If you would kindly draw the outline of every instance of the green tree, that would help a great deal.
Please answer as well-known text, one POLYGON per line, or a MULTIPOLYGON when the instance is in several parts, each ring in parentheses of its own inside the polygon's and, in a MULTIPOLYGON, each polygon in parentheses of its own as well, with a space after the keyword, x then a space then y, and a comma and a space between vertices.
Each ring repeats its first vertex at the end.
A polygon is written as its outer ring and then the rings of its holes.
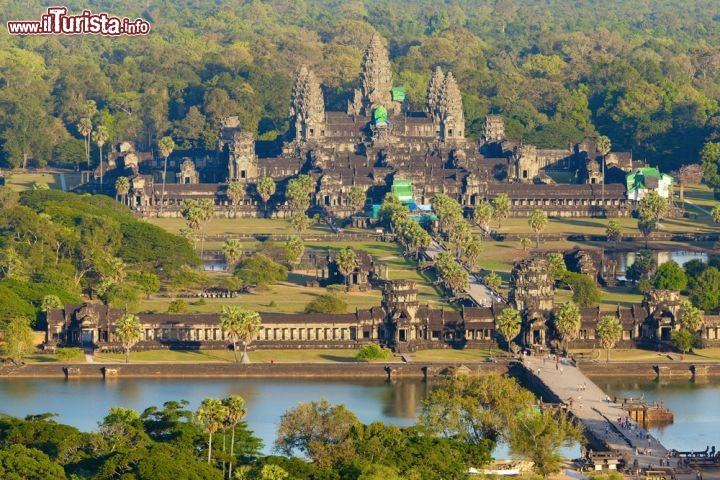
POLYGON ((293 236, 288 239, 284 245, 284 252, 286 260, 292 265, 296 265, 300 263, 302 259, 303 255, 305 249, 303 239, 297 236, 293 236))
POLYGON ((278 282, 286 280, 288 275, 288 270, 284 265, 280 264, 263 254, 256 253, 251 256, 243 259, 235 266, 234 275, 242 281, 245 285, 249 285, 261 288, 265 288, 278 282))
POLYGON ((503 339, 508 345, 515 339, 520 332, 522 323, 520 313, 516 310, 510 307, 504 309, 496 319, 496 329, 503 339))
POLYGON ((720 205, 715 205, 712 210, 711 213, 712 218, 715 223, 720 223, 720 205))
POLYGON ((33 351, 35 347, 30 319, 22 317, 10 318, 5 324, 4 331, 4 341, 2 345, 2 354, 16 364, 21 363, 23 358, 29 353, 33 351))
POLYGON ((182 299, 175 299, 170 302, 167 309, 167 313, 172 314, 176 314, 187 313, 189 310, 189 308, 186 301, 182 299))
POLYGON ((657 228, 657 221, 651 218, 639 217, 637 226, 644 238, 645 244, 645 248, 648 249, 648 243, 649 237, 657 228))
POLYGON ((558 308, 556 310, 554 314, 554 327, 560 338, 565 344, 567 349, 570 342, 576 339, 579 333, 581 318, 579 307, 576 303, 571 301, 563 304, 558 308))
POLYGON ((682 301, 682 309, 679 318, 681 327, 697 333, 704 324, 705 320, 703 311, 695 307, 688 301, 682 301))
POLYGON ((114 335, 121 344, 125 352, 126 363, 129 363, 129 355, 131 348, 141 340, 143 332, 139 317, 133 314, 124 314, 114 322, 114 335))
POLYGON ((297 212, 291 216, 290 223, 292 227, 296 232, 300 233, 310 227, 310 220, 305 213, 301 212, 297 212))
POLYGON ((611 219, 608 223, 605 231, 608 242, 612 242, 614 247, 617 248, 617 243, 621 238, 622 234, 621 233, 621 228, 619 223, 617 220, 611 219))
POLYGON ((236 217, 237 215, 237 209, 240 203, 245 195, 245 185, 237 180, 234 180, 227 183, 227 196, 230 200, 232 204, 233 216, 236 217))
POLYGON ((622 326, 618 317, 613 315, 604 315, 598 322, 596 329, 597 337, 601 344, 606 350, 606 362, 609 362, 609 352, 611 348, 613 348, 620 339, 622 334, 622 326))
POLYGON ((232 395, 223 399, 222 403, 225 408, 226 414, 225 421, 231 429, 230 454, 230 460, 228 478, 233 478, 233 468, 235 460, 236 428, 238 424, 243 421, 247 413, 247 411, 243 397, 236 395, 232 395))
POLYGON ((518 413, 532 407, 535 399, 530 392, 520 387, 514 378, 493 374, 478 377, 462 376, 448 379, 432 391, 422 403, 419 422, 435 433, 450 438, 456 438, 471 445, 482 445, 489 441, 492 446, 502 438, 507 438, 515 425, 518 413))
POLYGON ((349 276, 355 269, 357 260, 355 252, 349 246, 335 253, 334 260, 339 271, 345 279, 346 288, 349 288, 349 276))
POLYGON ((352 205, 355 211, 361 211, 365 204, 366 200, 366 195, 365 191, 361 186, 353 185, 350 189, 347 194, 347 199, 351 206, 352 205))
POLYGON ((90 135, 92 131, 92 124, 91 119, 87 117, 82 117, 77 125, 78 130, 85 139, 85 152, 88 171, 90 168, 90 135))
POLYGON ((562 278, 565 283, 573 292, 572 301, 583 307, 587 307, 595 305, 601 300, 601 292, 595 280, 587 274, 580 274, 572 272, 566 272, 562 278))
POLYGON ((490 231, 490 223, 493 218, 494 214, 494 209, 491 203, 485 201, 481 201, 476 207, 473 214, 473 218, 475 223, 477 224, 481 231, 481 237, 489 236, 490 231))
POLYGON ((684 354, 691 350, 698 341, 698 336, 697 332, 690 330, 686 328, 681 328, 678 330, 674 330, 671 335, 671 340, 674 347, 679 350, 684 354))
POLYGON ((93 134, 93 137, 98 147, 99 155, 100 179, 100 184, 103 185, 103 169, 102 150, 105 143, 108 139, 109 135, 108 129, 103 125, 99 125, 93 134))
POLYGON ((704 144, 700 152, 701 165, 704 175, 705 182, 714 189, 720 188, 720 143, 711 141, 704 144))
POLYGON ((697 280, 690 292, 690 300, 694 306, 708 313, 716 313, 720 307, 720 271, 714 267, 707 267, 697 278, 697 280))
POLYGON ((301 403, 296 407, 287 411, 282 415, 279 423, 275 447, 279 451, 286 455, 292 455, 296 450, 320 466, 325 467, 338 463, 353 456, 352 442, 350 435, 353 430, 361 425, 355 414, 348 410, 342 405, 333 406, 324 398, 317 402, 301 403))
POLYGON ((227 408, 222 404, 221 400, 214 398, 205 398, 200 404, 196 413, 196 420, 208 435, 208 455, 207 463, 210 464, 212 460, 212 444, 213 436, 223 425, 224 421, 227 416, 227 408))
POLYGON ((242 257, 243 253, 243 249, 242 245, 240 241, 236 239, 228 239, 224 241, 222 247, 222 251, 228 265, 228 268, 232 268, 242 257))
POLYGON ((657 266, 657 264, 653 256, 652 251, 648 250, 640 250, 637 254, 634 261, 626 270, 626 277, 630 280, 637 281, 649 278, 655 270, 657 266))
POLYGON ((550 474, 560 471, 563 463, 561 448, 571 446, 583 439, 582 427, 572 422, 563 411, 539 410, 528 408, 518 414, 510 433, 508 442, 512 453, 523 455, 534 463, 533 469, 545 478, 550 474))
POLYGON ((67 478, 62 466, 53 461, 43 452, 37 449, 18 444, 11 444, 0 450, 0 476, 5 479, 11 480, 32 479, 63 480, 67 478))
POLYGON ((497 291, 497 290, 502 284, 502 278, 497 273, 493 271, 488 274, 484 277, 484 281, 487 286, 493 290, 497 291))
POLYGON ((310 204, 310 195, 315 191, 315 183, 312 177, 306 174, 301 174, 296 178, 292 179, 288 182, 285 197, 292 211, 296 213, 298 212, 303 213, 307 210, 310 204))
POLYGON ((399 225, 410 219, 408 218, 410 213, 408 207, 402 204, 394 193, 388 192, 384 198, 378 213, 380 222, 394 232, 399 225))
POLYGON ((557 252, 551 252, 546 255, 546 259, 548 264, 549 272, 555 280, 560 280, 564 278, 567 272, 567 267, 564 258, 562 254, 557 252))
POLYGON ((535 209, 531 215, 528 220, 528 224, 533 231, 535 232, 536 236, 536 249, 539 248, 540 236, 541 232, 545 229, 548 223, 548 218, 546 213, 539 209, 535 209))
POLYGON ((524 253, 530 247, 532 242, 531 241, 530 239, 526 237, 522 237, 519 241, 521 247, 524 253))
POLYGON ((172 138, 168 136, 165 136, 160 139, 157 144, 159 153, 164 161, 163 167, 162 188, 160 204, 158 216, 161 216, 164 206, 164 202, 165 188, 167 176, 167 162, 168 158, 172 153, 176 146, 172 138))
POLYGON ((344 300, 333 294, 322 294, 314 299, 305 306, 304 313, 346 313, 348 310, 348 304, 344 300))
POLYGON ((127 204, 127 196, 129 192, 130 188, 130 183, 127 177, 121 176, 116 179, 115 185, 116 197, 122 197, 123 203, 127 204))
POLYGON ((257 182, 256 189, 258 194, 262 200, 264 205, 264 216, 267 217, 267 209, 269 200, 274 194, 276 190, 276 185, 274 180, 270 177, 263 177, 257 182))
POLYGON ((495 219, 498 225, 498 229, 502 227, 502 222, 508 217, 511 209, 511 203, 510 199, 508 195, 504 193, 500 193, 491 201, 492 205, 495 219))
POLYGON ((52 294, 48 294, 43 297, 41 305, 41 311, 47 314, 48 311, 52 309, 60 309, 64 307, 62 300, 56 295, 52 294))
POLYGON ((483 250, 483 245, 479 236, 471 235, 460 252, 460 256, 471 272, 475 270, 481 257, 483 250))
POLYGON ((683 290, 687 287, 688 279, 682 267, 676 262, 671 260, 660 265, 657 270, 653 279, 653 286, 657 289, 683 290))
POLYGON ((220 317, 221 328, 225 331, 232 343, 235 361, 238 362, 236 351, 237 351, 237 342, 241 342, 243 346, 242 363, 250 363, 247 351, 248 345, 252 342, 259 332, 261 327, 261 318, 259 313, 254 311, 246 310, 238 306, 230 306, 224 305, 222 308, 222 313, 220 317))
POLYGON ((125 351, 125 363, 130 363, 130 349, 138 343, 142 338, 142 326, 140 323, 140 319, 138 316, 131 313, 127 313, 116 320, 114 325, 115 329, 114 333, 116 338, 120 343, 125 351))
POLYGON ((160 279, 155 273, 149 272, 144 272, 138 273, 132 272, 129 276, 134 283, 145 295, 148 300, 153 293, 157 293, 160 289, 161 284, 160 279))
POLYGON ((289 473, 281 467, 277 465, 271 464, 266 464, 261 468, 259 480, 284 480, 289 477, 289 473))
POLYGON ((463 220, 463 213, 461 205, 454 199, 443 193, 434 196, 431 202, 433 211, 437 214, 441 232, 446 233, 450 232, 454 226, 463 220))
POLYGON ((639 217, 646 220, 652 220, 656 223, 663 219, 669 210, 668 200, 661 197, 657 191, 650 191, 638 202, 637 209, 639 217))
POLYGON ((360 361, 383 360, 387 358, 392 355, 391 351, 377 344, 374 343, 363 346, 358 352, 356 356, 356 360, 360 361))

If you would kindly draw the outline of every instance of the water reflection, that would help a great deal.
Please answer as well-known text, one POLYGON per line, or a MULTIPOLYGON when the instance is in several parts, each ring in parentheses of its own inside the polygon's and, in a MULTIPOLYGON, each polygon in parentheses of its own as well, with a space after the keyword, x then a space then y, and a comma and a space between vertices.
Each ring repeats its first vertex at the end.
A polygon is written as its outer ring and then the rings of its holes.
POLYGON ((681 450, 703 450, 706 446, 719 444, 720 416, 718 412, 718 400, 720 393, 720 382, 714 378, 700 378, 696 382, 688 378, 678 379, 664 379, 660 381, 649 379, 626 379, 615 377, 592 376, 592 378, 610 397, 638 397, 642 394, 648 403, 662 402, 674 413, 674 423, 666 426, 651 426, 650 430, 666 447, 681 450))
MULTIPOLYGON (((660 265, 672 260, 682 266, 688 261, 697 259, 705 263, 708 261, 708 254, 703 252, 687 251, 662 251, 654 250, 653 256, 659 266, 660 265)), ((609 260, 615 262, 619 271, 623 271, 635 262, 637 252, 618 252, 606 251, 604 255, 609 260)))

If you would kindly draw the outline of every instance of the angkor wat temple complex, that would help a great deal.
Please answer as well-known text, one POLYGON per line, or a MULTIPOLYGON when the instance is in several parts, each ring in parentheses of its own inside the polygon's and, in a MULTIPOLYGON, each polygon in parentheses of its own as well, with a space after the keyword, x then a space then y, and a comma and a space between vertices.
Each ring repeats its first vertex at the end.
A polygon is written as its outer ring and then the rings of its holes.
POLYGON ((344 219, 358 211, 347 198, 352 186, 364 188, 369 204, 379 204, 395 180, 411 181, 416 203, 427 204, 438 193, 446 193, 470 209, 482 200, 491 200, 501 193, 509 194, 513 204, 512 215, 523 216, 539 208, 554 216, 627 216, 631 209, 625 186, 625 175, 636 167, 629 153, 599 154, 592 139, 560 150, 546 150, 506 138, 503 117, 490 116, 485 119, 483 138, 479 141, 467 139, 461 94, 453 74, 436 67, 427 87, 424 112, 409 111, 403 88, 394 86, 388 54, 380 39, 374 35, 362 58, 359 85, 344 111, 327 111, 320 82, 311 69, 302 65, 297 70, 290 102, 290 132, 277 142, 280 155, 259 157, 254 137, 243 128, 236 117, 227 118, 219 128, 217 151, 196 153, 178 152, 169 158, 167 184, 162 195, 162 159, 150 154, 137 153, 127 144, 108 158, 107 180, 122 175, 130 177, 130 191, 126 198, 130 207, 143 214, 179 215, 179 206, 185 198, 212 198, 217 206, 217 216, 264 216, 265 208, 254 187, 261 177, 272 177, 277 184, 277 191, 268 201, 271 216, 285 217, 290 213, 283 193, 289 179, 301 173, 310 174, 316 183, 310 209, 344 219), (237 180, 246 186, 244 198, 232 206, 227 194, 228 182, 237 180), (553 184, 552 172, 566 172, 564 176, 576 179, 574 184, 553 184))

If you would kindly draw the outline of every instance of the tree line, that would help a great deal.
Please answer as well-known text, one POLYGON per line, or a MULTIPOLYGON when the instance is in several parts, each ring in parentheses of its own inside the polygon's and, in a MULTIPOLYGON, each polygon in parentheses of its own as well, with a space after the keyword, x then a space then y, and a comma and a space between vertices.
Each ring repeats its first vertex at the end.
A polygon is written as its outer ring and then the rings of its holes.
MULTIPOLYGON (((396 85, 405 86, 411 107, 422 110, 427 82, 435 65, 454 72, 463 95, 468 135, 479 138, 485 114, 503 114, 508 135, 544 147, 564 148, 586 136, 607 135, 617 150, 630 150, 667 170, 698 161, 704 143, 714 145, 718 137, 718 98, 720 74, 720 30, 712 14, 715 6, 711 0, 692 0, 679 10, 673 2, 614 2, 597 9, 590 4, 561 1, 455 0, 441 4, 427 0, 324 2, 320 0, 256 2, 219 2, 200 0, 189 6, 168 2, 152 5, 120 0, 112 3, 112 14, 146 19, 153 28, 148 36, 107 38, 96 36, 3 36, 0 45, 4 54, 0 59, 0 160, 4 166, 44 165, 51 160, 64 165, 98 161, 109 144, 123 140, 135 141, 142 150, 149 150, 164 136, 172 136, 180 149, 214 147, 219 120, 229 115, 238 115, 244 128, 267 141, 285 133, 293 70, 301 63, 311 65, 323 83, 327 107, 342 111, 356 82, 362 51, 376 31, 387 41, 396 85)), ((8 19, 39 19, 45 8, 14 0, 4 7, 8 19)), ((79 13, 88 5, 74 0, 67 2, 68 13, 79 13)))
POLYGON ((204 398, 194 412, 185 401, 168 401, 161 407, 149 407, 141 413, 127 408, 113 407, 93 432, 86 433, 56 422, 53 414, 30 415, 23 419, 0 417, 0 474, 5 478, 89 479, 154 479, 159 478, 277 480, 368 480, 375 479, 448 480, 465 478, 468 467, 481 467, 490 461, 492 451, 499 440, 506 441, 513 453, 526 456, 535 462, 535 472, 545 475, 558 471, 561 465, 560 448, 582 440, 582 430, 558 410, 535 408, 535 398, 512 378, 493 374, 485 376, 461 376, 440 381, 423 402, 417 425, 403 428, 378 422, 363 425, 354 413, 342 405, 332 405, 326 399, 301 403, 281 414, 273 449, 277 455, 262 455, 262 442, 249 429, 246 421, 247 409, 243 397, 234 394, 224 399, 204 398))

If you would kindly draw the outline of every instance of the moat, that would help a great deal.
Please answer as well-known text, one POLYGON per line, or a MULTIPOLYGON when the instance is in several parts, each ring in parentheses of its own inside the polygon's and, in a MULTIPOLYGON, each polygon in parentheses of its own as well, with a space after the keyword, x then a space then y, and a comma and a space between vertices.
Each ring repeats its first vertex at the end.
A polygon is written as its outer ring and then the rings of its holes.
MULTIPOLYGON (((414 424, 420 404, 429 386, 420 380, 401 379, 393 383, 387 383, 382 380, 354 380, 250 379, 231 379, 190 380, 186 379, 80 380, 17 379, 0 382, 1 413, 18 416, 47 412, 57 413, 59 422, 70 424, 86 431, 93 430, 112 406, 122 406, 139 410, 171 400, 187 399, 194 410, 204 397, 222 397, 238 393, 247 401, 249 428, 264 441, 267 453, 271 449, 277 423, 282 413, 300 402, 317 400, 324 396, 332 403, 342 403, 355 412, 363 423, 382 421, 403 426, 414 424)), ((720 390, 720 379, 694 382, 684 379, 657 382, 649 378, 628 379, 596 376, 591 378, 611 396, 643 396, 649 402, 662 401, 675 413, 675 422, 667 426, 650 428, 651 433, 667 447, 682 450, 700 450, 717 443, 720 426, 720 414, 715 407, 720 390)), ((494 455, 504 456, 501 447, 494 455)))

